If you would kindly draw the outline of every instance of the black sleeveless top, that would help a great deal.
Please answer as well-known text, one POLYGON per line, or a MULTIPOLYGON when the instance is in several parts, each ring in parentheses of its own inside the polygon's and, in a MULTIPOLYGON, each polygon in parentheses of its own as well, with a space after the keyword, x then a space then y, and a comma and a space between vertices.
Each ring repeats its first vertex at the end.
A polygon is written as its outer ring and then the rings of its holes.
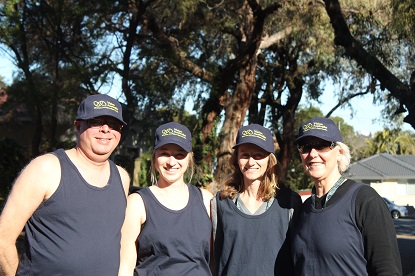
POLYGON ((126 198, 121 179, 116 165, 110 160, 110 177, 107 185, 101 188, 93 186, 87 183, 63 150, 60 149, 52 153, 58 157, 61 167, 61 180, 57 189, 51 197, 40 205, 25 225, 26 237, 26 249, 19 264, 17 275, 89 275, 109 275, 113 276, 118 274, 120 255, 120 231, 124 220, 126 204, 126 198))
POLYGON ((146 209, 146 221, 143 226, 138 239, 138 253, 137 266, 134 272, 140 275, 211 275, 209 267, 210 249, 210 239, 212 226, 206 208, 203 203, 203 199, 200 189, 192 185, 187 185, 189 189, 189 200, 187 206, 181 210, 172 210, 167 208, 158 201, 149 188, 145 188, 138 191, 142 198, 146 209))
POLYGON ((293 241, 293 254, 295 266, 295 275, 368 275, 366 268, 367 263, 364 254, 364 243, 362 234, 357 225, 355 217, 356 195, 360 189, 365 184, 361 183, 347 181, 341 185, 351 185, 343 197, 333 204, 322 209, 315 209, 312 205, 312 201, 310 197, 304 202, 303 209, 293 241))
POLYGON ((288 189, 282 189, 277 195, 271 206, 264 213, 257 215, 252 215, 246 214, 240 211, 232 200, 228 198, 221 200, 219 191, 216 196, 217 208, 217 226, 214 247, 215 275, 233 275, 237 276, 246 275, 293 275, 293 265, 291 257, 290 240, 291 227, 295 227, 295 222, 301 202, 299 195, 288 189))

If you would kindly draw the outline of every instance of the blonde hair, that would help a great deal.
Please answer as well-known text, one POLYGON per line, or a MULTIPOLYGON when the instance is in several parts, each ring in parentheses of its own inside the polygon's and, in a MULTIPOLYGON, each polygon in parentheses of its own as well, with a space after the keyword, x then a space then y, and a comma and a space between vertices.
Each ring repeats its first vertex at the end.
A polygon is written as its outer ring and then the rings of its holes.
MULTIPOLYGON (((239 192, 243 189, 243 175, 239 167, 237 154, 238 148, 232 154, 229 160, 229 163, 233 171, 229 179, 225 182, 224 189, 220 193, 220 198, 223 199, 227 198, 234 199, 239 192)), ((276 195, 276 190, 279 189, 278 182, 278 177, 276 171, 277 160, 274 154, 270 153, 268 162, 267 169, 262 180, 258 191, 258 195, 267 201, 268 200, 276 195)))
MULTIPOLYGON (((185 173, 184 178, 185 178, 185 183, 190 183, 192 179, 194 172, 194 166, 195 162, 194 161, 193 152, 188 152, 186 158, 189 158, 188 166, 185 173)), ((151 166, 150 171, 151 175, 150 176, 151 180, 151 184, 154 185, 157 183, 158 179, 158 172, 155 165, 155 158, 156 160, 155 154, 156 150, 154 150, 152 155, 151 158, 151 166)))
POLYGON ((339 146, 342 152, 340 159, 337 160, 339 172, 342 173, 346 171, 349 167, 351 160, 351 156, 349 147, 345 144, 341 142, 336 142, 337 146, 339 146))

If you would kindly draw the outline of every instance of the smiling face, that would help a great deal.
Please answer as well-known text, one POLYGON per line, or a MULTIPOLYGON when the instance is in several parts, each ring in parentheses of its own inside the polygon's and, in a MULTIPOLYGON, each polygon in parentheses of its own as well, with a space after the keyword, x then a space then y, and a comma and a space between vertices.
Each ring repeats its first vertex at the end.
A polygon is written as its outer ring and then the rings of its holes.
POLYGON ((340 175, 338 167, 338 158, 341 156, 340 147, 336 145, 321 139, 314 137, 308 137, 300 141, 299 146, 300 155, 304 169, 305 169, 306 173, 312 177, 314 181, 323 181, 327 180, 331 181, 331 178, 336 178, 340 175))
POLYGON ((189 165, 189 159, 191 153, 187 152, 182 148, 175 144, 166 144, 157 149, 154 154, 155 160, 155 168, 160 173, 160 177, 157 184, 172 184, 178 182, 184 182, 184 175, 189 165))
POLYGON ((269 157, 270 153, 257 146, 253 144, 248 143, 238 146, 237 151, 238 164, 241 171, 244 179, 244 183, 248 184, 252 183, 256 181, 261 181, 268 167, 269 157))
POLYGON ((100 126, 93 124, 92 125, 86 120, 75 120, 75 126, 79 133, 78 146, 87 157, 92 160, 101 159, 105 160, 108 158, 118 145, 121 137, 120 129, 114 129, 110 127, 116 124, 120 125, 119 121, 111 117, 107 116, 98 117, 104 123, 100 126))

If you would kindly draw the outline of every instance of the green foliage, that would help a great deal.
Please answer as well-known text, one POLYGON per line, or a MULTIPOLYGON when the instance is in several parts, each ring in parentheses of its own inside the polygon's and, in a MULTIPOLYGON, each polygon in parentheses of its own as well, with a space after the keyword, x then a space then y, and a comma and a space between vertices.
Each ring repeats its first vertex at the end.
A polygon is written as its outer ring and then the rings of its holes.
POLYGON ((287 177, 286 182, 289 186, 291 189, 296 190, 311 189, 313 185, 312 179, 306 174, 297 151, 296 150, 295 155, 291 160, 291 163, 290 168, 287 174, 287 177))
POLYGON ((377 132, 372 139, 366 139, 367 146, 363 149, 362 154, 363 157, 369 157, 369 156, 381 153, 398 154, 415 154, 415 134, 411 132, 402 131, 399 129, 385 129, 385 130, 377 132))
POLYGON ((392 23, 394 28, 401 38, 408 39, 410 42, 415 40, 415 0, 392 0, 391 3, 393 14, 393 19, 392 23))
MULTIPOLYGON (((222 110, 226 110, 225 118, 242 117, 246 114, 234 114, 227 102, 234 100, 235 88, 242 83, 242 90, 256 89, 249 116, 261 122, 273 122, 273 129, 283 132, 282 112, 288 110, 294 112, 301 98, 319 100, 325 83, 332 80, 340 88, 332 91, 332 96, 343 99, 352 93, 371 90, 375 104, 385 103, 389 109, 384 114, 394 116, 398 104, 378 83, 359 66, 343 58, 344 51, 334 45, 335 36, 321 1, 282 1, 279 9, 271 9, 277 1, 209 1, 189 0, 120 2, 104 0, 96 2, 68 0, 46 1, 32 1, 6 0, 0 7, 0 42, 13 54, 21 72, 12 86, 17 103, 27 104, 31 116, 38 122, 38 134, 45 129, 53 130, 57 127, 53 123, 61 106, 73 111, 82 97, 86 94, 113 88, 127 104, 128 122, 137 139, 137 146, 144 152, 151 149, 155 128, 162 123, 174 120, 186 124, 196 137, 194 147, 197 168, 194 180, 197 185, 207 185, 211 180, 220 143, 216 134, 222 110), (205 140, 201 139, 202 121, 209 116, 215 116, 216 125, 205 140), (218 105, 216 114, 201 114, 203 105, 210 100, 218 105), (245 55, 251 48, 268 41, 277 34, 281 37, 267 46, 245 55), (191 116, 184 111, 186 100, 194 100, 196 115, 191 116), (241 73, 253 70, 256 79, 245 83, 241 73), (260 11, 268 11, 264 18, 251 19, 260 11), (253 28, 263 19, 265 23, 263 28, 253 28), (250 5, 254 2, 260 6, 254 12, 250 5), (246 60, 258 58, 258 64, 246 60), (286 99, 292 106, 284 105, 286 99)), ((350 1, 341 2, 347 22, 352 32, 370 53, 376 55, 401 79, 408 80, 413 67, 414 0, 392 1, 350 1)), ((58 135, 41 133, 38 138, 40 149, 72 146, 54 140, 58 135)), ((308 182, 299 172, 297 152, 285 158, 293 158, 291 167, 295 169, 288 176, 292 182, 298 181, 298 185, 306 187, 308 182)), ((341 120, 334 118, 341 128, 345 140, 356 154, 357 142, 351 128, 341 120)), ((301 122, 313 116, 322 116, 321 110, 311 109, 303 114, 300 110, 292 121, 286 120, 284 124, 294 123, 296 131, 301 122)), ((131 168, 135 156, 126 150, 117 160, 127 168, 131 168)), ((142 161, 139 180, 146 184, 148 167, 142 161)), ((293 142, 280 139, 280 144, 293 142)), ((404 152, 401 145, 394 150, 404 152)), ((402 139, 396 143, 409 144, 402 139)))
POLYGON ((138 173, 138 179, 140 187, 146 187, 151 186, 151 179, 150 172, 151 162, 151 158, 152 152, 148 152, 143 154, 139 157, 140 163, 140 165, 138 173))
MULTIPOLYGON (((218 120, 217 119, 214 128, 208 137, 208 141, 205 145, 195 144, 193 148, 195 164, 195 173, 192 179, 192 184, 201 187, 206 187, 213 181, 213 177, 214 165, 213 161, 216 160, 216 152, 219 146, 219 138, 216 133, 217 133, 218 120)), ((195 140, 200 141, 202 133, 199 133, 195 140)))
POLYGON ((17 144, 15 141, 8 138, 0 138, 0 198, 6 198, 10 190, 15 179, 28 161, 29 161, 27 154, 27 149, 17 144))

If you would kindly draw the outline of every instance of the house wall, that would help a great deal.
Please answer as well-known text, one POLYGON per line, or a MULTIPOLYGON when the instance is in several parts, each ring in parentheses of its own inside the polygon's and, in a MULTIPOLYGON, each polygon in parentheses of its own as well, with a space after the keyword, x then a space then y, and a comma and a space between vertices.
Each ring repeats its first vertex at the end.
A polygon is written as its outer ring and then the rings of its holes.
MULTIPOLYGON (((399 180, 386 180, 382 182, 371 182, 370 185, 372 187, 383 197, 385 197, 392 201, 396 204, 406 206, 406 205, 415 206, 415 195, 407 194, 407 181, 399 180)), ((408 185, 413 185, 412 183, 408 185)))

